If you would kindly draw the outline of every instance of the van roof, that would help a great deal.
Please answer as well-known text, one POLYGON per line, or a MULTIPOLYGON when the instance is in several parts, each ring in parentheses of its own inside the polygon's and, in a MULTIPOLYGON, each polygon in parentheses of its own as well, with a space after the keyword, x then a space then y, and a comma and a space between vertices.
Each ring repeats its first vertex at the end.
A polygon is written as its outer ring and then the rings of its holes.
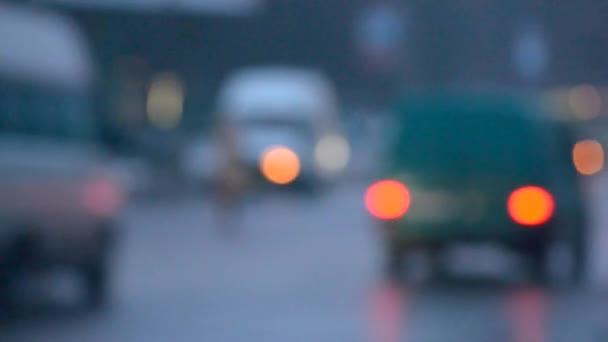
POLYGON ((231 112, 232 115, 241 115, 234 112, 248 111, 252 109, 286 111, 302 109, 302 113, 320 111, 334 110, 335 105, 335 94, 331 82, 321 73, 315 70, 286 67, 260 67, 242 70, 228 79, 220 95, 219 107, 224 111, 231 112))
POLYGON ((399 167, 417 172, 440 174, 447 178, 475 177, 481 174, 514 177, 525 176, 550 166, 553 151, 550 144, 556 132, 551 120, 517 97, 505 96, 498 94, 448 94, 442 93, 413 98, 398 109, 399 121, 394 122, 392 159, 399 167))
POLYGON ((67 87, 82 88, 90 85, 93 71, 87 44, 81 32, 75 24, 66 17, 45 10, 29 8, 24 6, 4 4, 0 4, 0 78, 39 84, 45 84, 55 87, 67 87))
POLYGON ((395 107, 397 115, 402 115, 406 111, 411 111, 414 106, 419 111, 432 111, 439 112, 449 107, 452 111, 457 108, 462 116, 468 113, 478 115, 511 115, 522 116, 529 119, 535 119, 546 120, 551 118, 542 107, 539 99, 527 94, 520 94, 515 92, 502 90, 498 91, 494 89, 465 89, 443 88, 432 88, 434 89, 415 90, 399 98, 395 107))

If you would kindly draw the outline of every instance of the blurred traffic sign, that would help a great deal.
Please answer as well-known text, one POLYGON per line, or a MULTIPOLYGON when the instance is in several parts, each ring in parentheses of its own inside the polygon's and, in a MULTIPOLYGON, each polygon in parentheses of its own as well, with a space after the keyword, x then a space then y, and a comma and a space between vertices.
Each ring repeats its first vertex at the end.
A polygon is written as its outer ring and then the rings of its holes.
POLYGON ((387 3, 380 3, 363 8, 354 23, 354 35, 356 47, 366 67, 378 71, 387 71, 398 67, 401 61, 401 56, 406 37, 406 17, 400 12, 398 8, 387 3))
POLYGON ((546 38, 539 23, 531 22, 522 26, 515 35, 512 48, 512 57, 515 70, 520 78, 528 82, 537 82, 544 76, 549 60, 549 53, 546 38))

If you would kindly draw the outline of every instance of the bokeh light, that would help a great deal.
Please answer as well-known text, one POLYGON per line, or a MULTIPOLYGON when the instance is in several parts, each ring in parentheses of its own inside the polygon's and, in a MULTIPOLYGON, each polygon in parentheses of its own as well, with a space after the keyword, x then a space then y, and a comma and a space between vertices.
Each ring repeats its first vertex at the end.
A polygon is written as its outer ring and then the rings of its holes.
POLYGON ((522 225, 529 226, 534 226, 542 224, 549 220, 553 214, 554 208, 554 201, 550 193, 542 188, 535 186, 527 186, 518 189, 511 194, 508 200, 508 212, 514 221, 522 225))
POLYGON ((346 167, 350 158, 350 147, 346 139, 341 136, 335 135, 331 135, 323 138, 318 142, 314 152, 315 158, 319 171, 326 174, 334 174, 343 171, 346 167))
POLYGON ((411 204, 411 197, 407 188, 402 184, 393 180, 384 180, 376 183, 371 186, 366 193, 365 198, 365 205, 369 212, 374 216, 381 219, 395 219, 405 215, 411 204))
POLYGON ((266 179, 275 184, 284 185, 291 183, 299 176, 300 170, 300 161, 296 153, 287 147, 280 146, 276 146, 268 149, 263 153, 260 164, 260 168, 262 173, 266 179))
POLYGON ((541 99, 541 103, 547 111, 553 115, 556 119, 565 121, 572 120, 573 112, 570 105, 569 100, 570 89, 565 87, 561 87, 559 88, 555 88, 547 91, 541 99))
POLYGON ((603 168, 605 160, 605 154, 601 143, 595 140, 588 139, 577 142, 573 148, 572 155, 573 162, 576 169, 581 175, 593 175, 601 171, 603 168))
POLYGON ((599 116, 602 108, 602 99, 600 94, 594 86, 588 85, 580 85, 570 89, 568 96, 568 100, 570 108, 577 119, 582 120, 587 120, 595 118, 599 116))
POLYGON ((184 102, 184 88, 182 83, 176 75, 172 73, 161 73, 154 78, 150 85, 147 98, 146 108, 149 122, 155 127, 163 129, 168 129, 176 127, 180 122, 182 118, 184 102))
POLYGON ((108 179, 99 179, 85 185, 83 189, 82 198, 84 205, 91 215, 103 217, 112 217, 121 207, 124 201, 124 195, 118 183, 108 179))

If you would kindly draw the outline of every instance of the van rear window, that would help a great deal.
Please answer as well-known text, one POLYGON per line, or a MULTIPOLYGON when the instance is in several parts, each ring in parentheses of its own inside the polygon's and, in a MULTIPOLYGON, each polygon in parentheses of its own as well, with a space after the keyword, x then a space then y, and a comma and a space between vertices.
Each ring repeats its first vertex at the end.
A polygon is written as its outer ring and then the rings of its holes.
POLYGON ((452 174, 507 173, 515 173, 519 174, 531 172, 543 163, 538 152, 543 144, 542 135, 535 133, 535 125, 521 117, 508 115, 445 113, 411 113, 403 118, 393 159, 401 167, 424 172, 448 172, 452 174))

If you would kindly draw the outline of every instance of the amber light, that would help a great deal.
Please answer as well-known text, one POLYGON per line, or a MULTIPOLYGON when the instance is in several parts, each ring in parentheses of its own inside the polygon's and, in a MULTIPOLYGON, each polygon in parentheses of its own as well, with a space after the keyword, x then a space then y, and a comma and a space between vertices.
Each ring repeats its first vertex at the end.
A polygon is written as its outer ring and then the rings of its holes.
POLYGON ((583 140, 576 143, 572 152, 572 157, 575 168, 580 174, 588 176, 596 174, 602 170, 605 162, 605 154, 601 143, 595 140, 583 140))
POLYGON ((381 219, 396 219, 401 217, 407 213, 411 202, 410 194, 407 188, 402 184, 393 180, 382 180, 370 186, 365 195, 365 204, 368 211, 374 216, 381 219))
POLYGON ((296 153, 288 148, 280 146, 276 146, 268 149, 263 155, 260 164, 260 168, 262 173, 266 178, 270 182, 281 185, 285 185, 293 182, 298 176, 300 172, 300 162, 296 153))
POLYGON ((554 201, 552 195, 543 188, 535 186, 525 186, 514 191, 510 196, 508 200, 508 213, 514 221, 522 225, 531 227, 543 224, 549 220, 553 214, 554 208, 554 201))

